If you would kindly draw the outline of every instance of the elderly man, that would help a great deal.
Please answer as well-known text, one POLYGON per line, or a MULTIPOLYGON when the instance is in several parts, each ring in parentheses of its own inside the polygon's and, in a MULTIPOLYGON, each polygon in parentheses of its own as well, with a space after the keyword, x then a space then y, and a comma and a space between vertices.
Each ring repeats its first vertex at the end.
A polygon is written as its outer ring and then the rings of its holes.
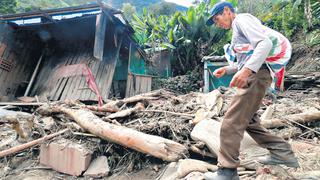
POLYGON ((220 132, 220 150, 218 156, 218 164, 219 168, 216 173, 206 173, 204 178, 209 179, 225 180, 238 179, 237 168, 239 165, 239 153, 240 143, 243 137, 245 131, 261 146, 268 149, 271 154, 261 158, 258 161, 263 164, 282 164, 291 167, 299 167, 298 162, 289 144, 281 138, 271 134, 260 124, 260 119, 256 113, 261 103, 267 89, 271 84, 273 80, 280 89, 283 81, 284 67, 290 58, 291 54, 291 47, 289 41, 281 34, 265 26, 255 17, 248 13, 236 14, 232 5, 227 2, 221 2, 216 4, 212 10, 210 19, 206 22, 209 26, 214 24, 224 29, 232 29, 232 39, 230 49, 235 56, 233 65, 220 68, 213 72, 213 75, 219 78, 226 74, 235 73, 235 74, 229 86, 237 88, 237 92, 231 102, 223 120, 220 132))

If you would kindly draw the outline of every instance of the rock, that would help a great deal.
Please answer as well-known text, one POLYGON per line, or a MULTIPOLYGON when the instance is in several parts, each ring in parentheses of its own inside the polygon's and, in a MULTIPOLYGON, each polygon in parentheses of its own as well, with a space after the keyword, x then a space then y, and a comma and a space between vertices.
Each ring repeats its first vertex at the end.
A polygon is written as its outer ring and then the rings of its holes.
MULTIPOLYGON (((216 156, 217 156, 217 152, 219 151, 220 141, 220 131, 221 123, 214 120, 206 119, 207 120, 203 120, 197 124, 194 128, 191 133, 191 137, 193 140, 200 141, 204 142, 212 153, 216 156)), ((241 143, 241 150, 246 149, 251 146, 255 146, 257 145, 255 141, 246 133, 245 132, 244 138, 241 143)))
POLYGON ((190 173, 184 178, 182 179, 186 180, 203 180, 204 178, 203 174, 204 173, 195 171, 190 173))
POLYGON ((84 176, 87 176, 95 178, 99 178, 104 177, 108 175, 110 170, 108 163, 108 160, 106 156, 100 156, 93 160, 87 170, 84 174, 84 176))
POLYGON ((183 178, 192 172, 196 171, 197 172, 206 172, 210 170, 211 171, 215 171, 217 170, 217 166, 216 165, 212 165, 203 161, 191 159, 182 159, 177 162, 173 162, 168 165, 165 172, 164 173, 160 180, 172 180, 180 178, 183 178))

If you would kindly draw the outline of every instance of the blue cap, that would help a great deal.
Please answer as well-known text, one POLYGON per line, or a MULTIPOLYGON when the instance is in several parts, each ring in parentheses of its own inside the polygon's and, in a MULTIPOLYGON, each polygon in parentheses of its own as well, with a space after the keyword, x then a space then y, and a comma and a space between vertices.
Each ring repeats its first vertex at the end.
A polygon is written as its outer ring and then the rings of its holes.
POLYGON ((234 9, 231 3, 223 1, 224 2, 220 2, 216 4, 215 5, 212 9, 211 11, 211 15, 209 19, 207 20, 206 25, 209 26, 213 25, 214 23, 213 19, 212 21, 213 16, 217 15, 219 12, 223 11, 225 6, 229 7, 232 12, 234 12, 234 9))

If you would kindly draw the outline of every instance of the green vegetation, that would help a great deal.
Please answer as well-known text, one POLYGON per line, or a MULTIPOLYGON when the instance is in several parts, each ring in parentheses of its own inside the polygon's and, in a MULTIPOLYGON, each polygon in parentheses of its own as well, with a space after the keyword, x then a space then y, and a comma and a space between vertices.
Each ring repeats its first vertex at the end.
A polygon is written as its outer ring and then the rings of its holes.
POLYGON ((15 7, 16 9, 17 4, 16 0, 1 0, 0 3, 0 14, 5 14, 14 13, 15 11, 15 7))
MULTIPOLYGON (((174 75, 184 74, 191 70, 201 63, 200 61, 204 55, 208 55, 209 53, 220 54, 224 53, 222 47, 230 37, 230 33, 228 36, 224 36, 227 32, 227 31, 214 27, 209 27, 205 25, 206 21, 210 15, 208 11, 217 1, 212 1, 209 5, 203 2, 194 7, 191 7, 185 12, 176 11, 172 16, 162 15, 158 16, 151 11, 144 10, 141 16, 135 15, 131 23, 136 32, 134 37, 138 43, 145 47, 150 47, 154 48, 159 47, 165 47, 170 49, 173 55, 172 64, 174 75)), ((236 5, 236 1, 232 1, 235 5, 236 5)))
MULTIPOLYGON (((112 1, 114 5, 122 5, 115 8, 121 8, 135 30, 134 39, 143 47, 149 47, 153 48, 160 47, 165 47, 171 50, 173 54, 172 62, 174 75, 185 74, 199 64, 202 57, 211 54, 223 54, 223 45, 230 41, 231 33, 214 27, 207 27, 205 23, 214 4, 221 0, 206 0, 201 2, 185 11, 177 11, 173 5, 161 1, 151 0, 147 1, 139 0, 133 0, 126 4, 123 0, 118 1, 112 1), (150 5, 147 9, 141 10, 141 6, 136 4, 150 5), (137 5, 136 8, 133 4, 137 5)), ((268 26, 282 33, 290 39, 297 37, 297 32, 301 36, 305 37, 305 46, 315 46, 320 44, 320 4, 319 0, 240 0, 227 0, 236 6, 237 12, 248 12, 256 16, 260 19, 268 26)), ((95 2, 95 0, 0 0, 0 13, 5 14, 19 12, 25 12, 34 10, 55 8, 79 5, 95 2)), ((111 0, 104 0, 104 2, 110 3, 111 0)))
POLYGON ((162 1, 163 2, 161 2, 154 4, 150 5, 149 10, 150 8, 150 12, 153 12, 156 16, 163 15, 167 15, 169 16, 175 13, 176 10, 175 5, 174 3, 170 3, 162 1))
POLYGON ((1 0, 0 3, 0 14, 5 14, 16 13, 27 12, 31 11, 48 9, 55 8, 61 8, 63 7, 76 6, 90 3, 94 3, 97 1, 95 0, 1 0))
MULTIPOLYGON (((200 64, 200 60, 204 55, 215 54, 223 55, 223 45, 230 41, 231 36, 230 31, 226 31, 213 27, 206 27, 205 22, 209 16, 210 9, 220 0, 208 0, 188 9, 186 12, 177 12, 171 15, 162 15, 158 16, 152 11, 144 10, 143 14, 139 16, 135 14, 134 18, 131 22, 136 32, 134 37, 142 46, 151 47, 165 47, 171 49, 173 55, 172 62, 174 75, 184 74, 193 69, 200 64)), ((294 38, 296 33, 305 33, 306 39, 305 44, 309 46, 319 45, 320 36, 319 31, 313 31, 313 29, 319 29, 320 23, 320 2, 317 0, 289 0, 285 1, 275 0, 242 0, 238 2, 237 0, 228 0, 236 6, 238 12, 249 12, 261 19, 267 26, 279 31, 289 38, 294 38)))

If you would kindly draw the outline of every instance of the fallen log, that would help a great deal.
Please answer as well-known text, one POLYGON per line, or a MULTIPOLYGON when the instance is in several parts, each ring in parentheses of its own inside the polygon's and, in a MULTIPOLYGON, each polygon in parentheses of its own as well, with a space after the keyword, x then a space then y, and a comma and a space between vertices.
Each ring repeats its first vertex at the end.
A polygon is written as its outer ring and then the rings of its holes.
POLYGON ((70 129, 65 129, 60 131, 43 137, 33 141, 17 146, 10 148, 6 150, 0 152, 0 158, 13 154, 14 154, 23 150, 39 144, 44 142, 45 141, 55 137, 64 133, 68 131, 70 129))
MULTIPOLYGON (((140 152, 148 154, 156 157, 166 161, 176 161, 184 157, 187 152, 187 148, 184 146, 176 142, 158 136, 146 134, 135 130, 106 122, 105 122, 88 110, 82 109, 75 110, 59 106, 57 106, 47 110, 51 110, 55 112, 61 112, 66 114, 75 120, 82 128, 95 135, 103 139, 125 146, 131 148, 140 152)), ((40 112, 44 112, 44 106, 40 112)))
POLYGON ((278 118, 268 119, 260 122, 266 128, 273 128, 285 126, 287 125, 287 121, 288 122, 305 123, 320 120, 320 111, 311 111, 303 113, 290 115, 284 117, 280 119, 278 118))

